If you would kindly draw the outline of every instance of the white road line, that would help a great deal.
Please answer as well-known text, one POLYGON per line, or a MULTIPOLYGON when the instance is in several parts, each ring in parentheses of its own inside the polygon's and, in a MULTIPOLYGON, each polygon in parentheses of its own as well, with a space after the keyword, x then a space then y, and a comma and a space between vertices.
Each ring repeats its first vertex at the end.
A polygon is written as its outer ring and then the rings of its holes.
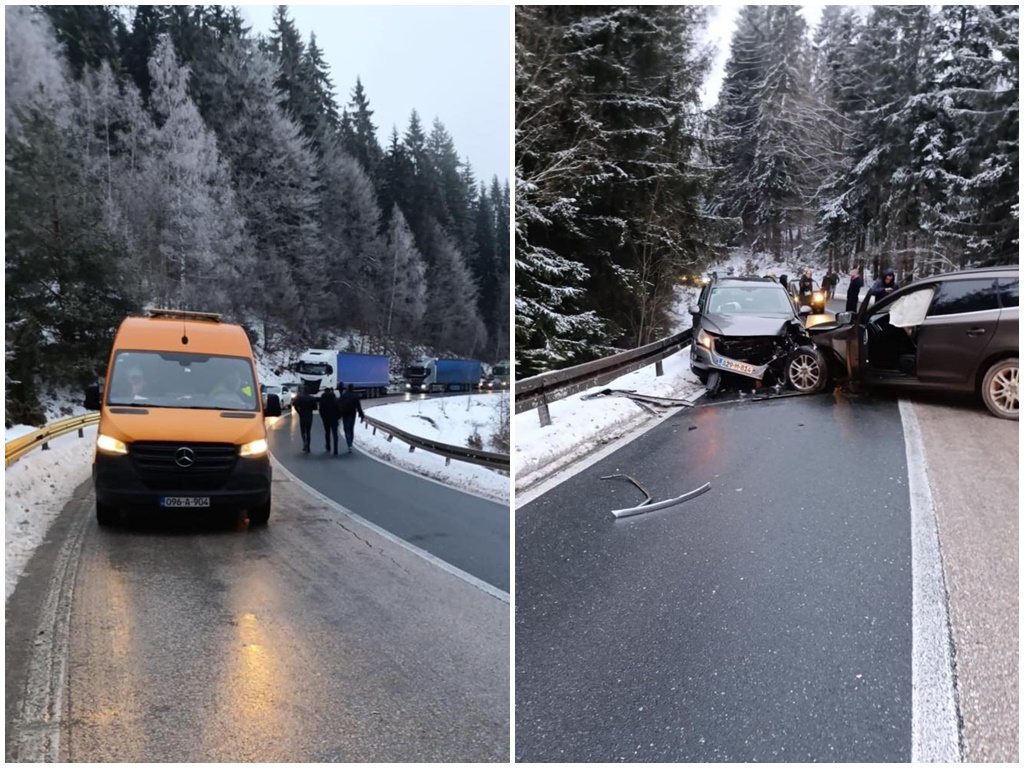
POLYGON ((510 603, 510 594, 444 561, 423 549, 415 546, 346 508, 318 491, 294 475, 278 460, 274 457, 275 471, 281 471, 292 481, 302 487, 305 491, 325 504, 371 530, 391 542, 422 558, 428 562, 506 603, 510 603))
POLYGON ((934 505, 927 474, 927 465, 919 423, 911 403, 901 400, 899 404, 905 438, 911 511, 913 601, 912 620, 912 762, 958 762, 962 761, 956 693, 952 660, 952 648, 943 572, 934 505))

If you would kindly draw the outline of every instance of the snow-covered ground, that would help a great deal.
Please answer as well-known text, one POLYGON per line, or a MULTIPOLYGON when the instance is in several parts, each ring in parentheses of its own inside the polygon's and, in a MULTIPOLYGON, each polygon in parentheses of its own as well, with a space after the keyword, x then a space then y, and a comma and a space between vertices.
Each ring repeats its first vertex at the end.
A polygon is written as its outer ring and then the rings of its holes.
POLYGON ((663 361, 664 375, 659 378, 653 365, 623 376, 608 384, 550 403, 549 408, 552 424, 541 428, 537 409, 518 414, 514 418, 514 469, 517 492, 555 474, 601 445, 619 438, 662 416, 650 415, 629 399, 618 397, 605 397, 584 401, 581 396, 607 389, 634 390, 640 394, 677 398, 692 401, 704 393, 704 387, 689 369, 689 346, 663 361))
MULTIPOLYGON (((470 437, 476 433, 483 439, 482 450, 500 452, 491 443, 491 436, 498 431, 502 412, 509 413, 509 393, 500 393, 430 398, 378 406, 364 410, 375 419, 417 436, 453 445, 468 446, 470 437)), ((407 445, 396 438, 390 442, 382 432, 376 432, 357 422, 354 442, 358 447, 393 464, 441 481, 458 488, 502 502, 510 500, 510 484, 508 476, 481 466, 453 460, 447 468, 443 457, 420 450, 410 453, 407 445)))
MULTIPOLYGON (((5 602, 9 598, 34 551, 45 539, 50 526, 70 499, 75 488, 90 478, 96 426, 85 429, 83 439, 74 433, 52 440, 48 452, 36 448, 5 471, 5 602)), ((456 445, 465 445, 475 431, 484 439, 484 450, 495 450, 488 441, 497 428, 502 402, 507 413, 508 394, 439 398, 374 407, 371 414, 379 420, 411 433, 456 445)), ((376 434, 357 423, 356 443, 360 448, 406 469, 422 474, 458 488, 507 503, 510 497, 508 476, 485 468, 455 461, 447 468, 442 457, 421 451, 409 454, 407 445, 397 440, 389 443, 383 433, 376 434)), ((5 431, 7 441, 34 431, 33 427, 19 425, 5 431)))

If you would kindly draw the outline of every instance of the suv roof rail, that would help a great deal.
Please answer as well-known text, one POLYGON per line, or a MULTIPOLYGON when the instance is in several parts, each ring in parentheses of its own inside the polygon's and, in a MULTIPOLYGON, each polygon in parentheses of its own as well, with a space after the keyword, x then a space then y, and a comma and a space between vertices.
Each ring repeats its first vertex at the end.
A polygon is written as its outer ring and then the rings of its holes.
POLYGON ((150 308, 145 308, 146 317, 164 319, 177 319, 198 322, 212 322, 217 323, 221 322, 221 314, 217 313, 199 312, 172 309, 150 308))

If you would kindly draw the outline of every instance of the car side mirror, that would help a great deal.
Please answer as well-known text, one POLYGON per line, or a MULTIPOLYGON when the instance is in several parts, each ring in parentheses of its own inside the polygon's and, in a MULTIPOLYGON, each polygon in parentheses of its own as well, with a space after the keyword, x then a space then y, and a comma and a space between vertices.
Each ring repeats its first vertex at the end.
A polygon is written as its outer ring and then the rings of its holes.
POLYGON ((280 417, 282 413, 279 396, 275 394, 269 394, 267 397, 267 402, 264 415, 268 417, 280 417))
POLYGON ((836 315, 836 321, 837 325, 850 325, 853 321, 854 313, 850 312, 841 312, 836 315))
POLYGON ((691 305, 688 310, 689 314, 695 318, 700 315, 700 310, 696 308, 691 305))
POLYGON ((802 305, 799 309, 799 314, 802 316, 806 316, 810 315, 814 312, 811 307, 806 305, 802 305))
POLYGON ((84 407, 88 410, 93 411, 97 411, 101 410, 101 385, 91 385, 85 388, 85 392, 84 407))

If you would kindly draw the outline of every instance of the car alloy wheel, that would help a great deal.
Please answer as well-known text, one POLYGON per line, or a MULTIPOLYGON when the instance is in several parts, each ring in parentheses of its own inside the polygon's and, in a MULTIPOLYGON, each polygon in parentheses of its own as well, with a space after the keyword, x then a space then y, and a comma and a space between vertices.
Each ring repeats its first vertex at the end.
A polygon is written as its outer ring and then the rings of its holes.
POLYGON ((802 393, 813 393, 821 391, 825 386, 827 374, 823 357, 819 351, 810 347, 801 347, 792 354, 786 368, 786 377, 788 382, 793 389, 802 393))
POLYGON ((985 404, 995 416, 1007 419, 1019 419, 1019 367, 1017 358, 1008 358, 999 361, 990 367, 985 376, 982 386, 982 393, 985 404))

